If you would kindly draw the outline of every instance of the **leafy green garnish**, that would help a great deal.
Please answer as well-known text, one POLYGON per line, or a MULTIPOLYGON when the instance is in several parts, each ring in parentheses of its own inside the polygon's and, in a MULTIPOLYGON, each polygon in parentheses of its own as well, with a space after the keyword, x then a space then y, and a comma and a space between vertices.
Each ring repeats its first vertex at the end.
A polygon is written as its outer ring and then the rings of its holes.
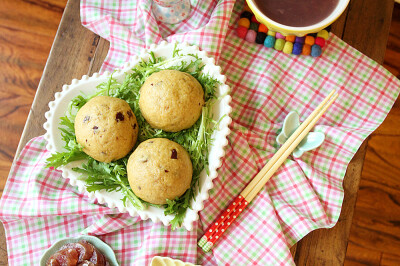
POLYGON ((108 191, 120 191, 124 194, 123 203, 129 201, 136 209, 142 209, 148 205, 153 205, 142 200, 135 195, 129 185, 126 170, 126 164, 130 154, 119 160, 109 163, 99 162, 88 156, 82 151, 83 147, 76 142, 74 127, 74 112, 78 111, 83 105, 93 97, 100 95, 104 95, 123 99, 128 103, 135 114, 139 125, 139 132, 137 144, 151 138, 167 138, 180 144, 188 151, 193 165, 193 175, 190 188, 180 197, 173 200, 167 200, 165 207, 165 215, 175 215, 170 225, 174 228, 181 226, 186 210, 190 207, 190 203, 197 193, 200 174, 208 164, 208 148, 212 141, 211 136, 217 123, 212 118, 212 106, 216 98, 215 89, 218 81, 209 75, 202 73, 203 66, 202 60, 195 55, 182 55, 175 45, 172 58, 168 59, 157 57, 151 51, 149 60, 141 62, 134 67, 121 83, 111 76, 108 81, 99 85, 95 94, 88 96, 79 95, 71 101, 67 115, 61 118, 60 128, 67 152, 53 154, 47 161, 47 166, 57 167, 76 160, 87 159, 87 161, 80 166, 72 169, 81 174, 86 183, 87 191, 95 191, 104 189, 108 191), (167 132, 160 129, 155 129, 150 126, 141 114, 139 106, 140 88, 150 75, 165 69, 171 69, 188 73, 198 80, 204 89, 205 103, 203 107, 201 116, 191 128, 176 132, 167 132))
POLYGON ((121 159, 114 162, 109 163, 99 162, 93 159, 94 158, 89 158, 87 162, 82 164, 82 168, 78 167, 71 169, 79 173, 81 173, 87 185, 86 188, 88 192, 91 192, 103 189, 107 191, 121 191, 125 196, 123 199, 124 205, 128 199, 134 207, 140 210, 144 208, 142 201, 135 195, 129 186, 126 169, 127 157, 121 159))
POLYGON ((59 128, 61 132, 62 139, 65 143, 64 148, 68 151, 52 154, 47 160, 47 167, 52 167, 56 168, 60 166, 65 165, 73 161, 75 161, 90 158, 87 154, 82 151, 82 146, 77 143, 74 131, 74 124, 69 118, 65 116, 66 117, 61 117, 60 126, 59 128))

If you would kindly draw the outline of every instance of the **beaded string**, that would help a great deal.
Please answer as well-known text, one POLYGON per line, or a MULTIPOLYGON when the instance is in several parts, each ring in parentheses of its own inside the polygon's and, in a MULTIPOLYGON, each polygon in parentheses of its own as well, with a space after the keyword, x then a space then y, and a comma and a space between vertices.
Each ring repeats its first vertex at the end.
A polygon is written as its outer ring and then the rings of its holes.
POLYGON ((239 20, 237 30, 237 34, 240 38, 252 43, 262 44, 266 47, 281 51, 287 54, 300 55, 310 55, 313 57, 317 57, 321 56, 324 45, 329 36, 330 27, 322 30, 317 33, 308 34, 302 37, 299 37, 292 35, 285 36, 278 32, 270 30, 264 25, 258 22, 254 15, 248 6, 245 6, 239 20))

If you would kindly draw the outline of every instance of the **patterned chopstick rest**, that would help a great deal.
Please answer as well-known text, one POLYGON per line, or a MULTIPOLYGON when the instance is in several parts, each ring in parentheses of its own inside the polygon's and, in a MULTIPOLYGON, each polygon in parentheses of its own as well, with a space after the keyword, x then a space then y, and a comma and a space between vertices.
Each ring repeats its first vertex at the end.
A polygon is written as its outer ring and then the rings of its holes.
POLYGON ((246 6, 241 14, 238 24, 237 31, 238 37, 247 41, 247 42, 261 44, 268 48, 272 48, 278 51, 282 51, 283 53, 297 55, 310 55, 313 57, 317 57, 321 56, 324 45, 329 36, 330 27, 324 29, 317 33, 314 33, 301 37, 291 35, 285 36, 281 33, 270 30, 264 25, 258 22, 251 10, 246 6))

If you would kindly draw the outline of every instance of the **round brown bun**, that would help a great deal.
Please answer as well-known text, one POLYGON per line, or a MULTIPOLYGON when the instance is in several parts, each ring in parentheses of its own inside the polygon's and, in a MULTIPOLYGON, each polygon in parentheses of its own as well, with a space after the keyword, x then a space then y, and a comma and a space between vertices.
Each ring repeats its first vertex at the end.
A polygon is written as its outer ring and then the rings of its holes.
POLYGON ((136 143, 138 132, 138 126, 136 118, 128 103, 122 99, 105 96, 96 96, 87 102, 78 112, 75 119, 75 131, 77 142, 83 146, 83 151, 90 156, 99 161, 108 163, 124 157, 130 152, 136 143))
POLYGON ((155 138, 144 141, 140 144, 131 155, 128 161, 127 168, 128 179, 130 186, 135 194, 142 199, 150 203, 157 204, 167 204, 166 199, 173 200, 177 197, 182 196, 190 186, 193 172, 192 165, 188 152, 179 144, 170 140, 163 138, 155 138))
POLYGON ((204 104, 204 92, 200 83, 194 77, 189 74, 175 70, 163 70, 149 76, 141 88, 140 93, 139 105, 142 115, 153 128, 162 129, 169 132, 175 132, 189 128, 197 121, 201 114, 202 108, 204 104))

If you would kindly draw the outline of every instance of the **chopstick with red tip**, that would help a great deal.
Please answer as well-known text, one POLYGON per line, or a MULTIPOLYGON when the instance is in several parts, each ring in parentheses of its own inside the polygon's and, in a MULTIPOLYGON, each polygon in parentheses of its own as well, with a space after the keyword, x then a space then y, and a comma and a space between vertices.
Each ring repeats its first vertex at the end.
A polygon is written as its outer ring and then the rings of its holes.
POLYGON ((213 222, 199 241, 198 244, 205 252, 208 252, 227 229, 240 214, 248 205, 293 151, 301 141, 305 138, 308 133, 314 126, 320 118, 337 98, 338 95, 334 89, 318 106, 300 126, 296 130, 288 139, 272 158, 268 162, 246 187, 233 201, 225 210, 218 219, 213 222))

